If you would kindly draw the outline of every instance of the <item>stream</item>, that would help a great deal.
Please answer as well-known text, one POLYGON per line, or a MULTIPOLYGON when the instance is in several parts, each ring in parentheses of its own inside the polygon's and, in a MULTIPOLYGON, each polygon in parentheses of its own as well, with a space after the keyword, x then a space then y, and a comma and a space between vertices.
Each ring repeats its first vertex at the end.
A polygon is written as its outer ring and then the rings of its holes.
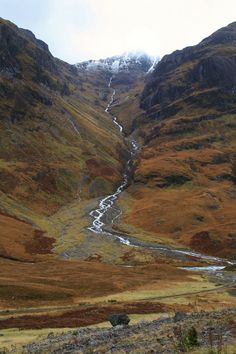
MULTIPOLYGON (((93 210, 89 213, 92 219, 91 225, 88 228, 91 232, 109 237, 116 240, 125 245, 133 247, 138 247, 153 250, 172 258, 185 259, 188 257, 194 257, 203 260, 214 262, 214 265, 199 267, 183 267, 183 269, 194 271, 200 271, 222 279, 222 275, 224 268, 228 265, 236 264, 236 261, 233 261, 217 257, 207 255, 187 249, 177 249, 164 245, 159 245, 141 241, 133 237, 111 230, 111 226, 116 218, 117 218, 123 213, 113 205, 127 186, 129 181, 129 177, 134 159, 139 149, 139 145, 135 139, 129 139, 128 144, 129 142, 130 150, 129 157, 126 163, 121 183, 113 194, 111 194, 100 200, 97 208, 93 210)), ((114 123, 122 135, 123 129, 122 125, 117 122, 117 117, 111 115, 110 110, 115 100, 116 91, 114 88, 109 102, 105 110, 106 114, 110 114, 114 123)), ((236 274, 231 273, 230 282, 232 283, 236 283, 236 274)), ((111 76, 107 88, 112 89, 111 85, 114 76, 111 76)))

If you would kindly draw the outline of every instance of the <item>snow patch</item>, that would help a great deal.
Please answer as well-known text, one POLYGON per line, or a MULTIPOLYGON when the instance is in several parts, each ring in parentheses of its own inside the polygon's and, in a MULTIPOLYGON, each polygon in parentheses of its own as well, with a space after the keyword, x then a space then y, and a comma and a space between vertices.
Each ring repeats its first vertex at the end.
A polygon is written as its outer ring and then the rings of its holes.
POLYGON ((153 62, 147 73, 150 73, 154 71, 157 64, 160 60, 160 57, 155 57, 153 60, 153 62))
POLYGON ((158 58, 152 58, 146 54, 142 52, 127 52, 120 56, 116 56, 104 59, 96 60, 91 60, 84 62, 76 64, 77 68, 85 70, 95 70, 100 69, 109 71, 113 74, 117 74, 119 72, 124 71, 129 72, 130 69, 140 67, 143 71, 143 67, 151 65, 152 68, 153 64, 153 61, 157 62, 156 59, 158 58))

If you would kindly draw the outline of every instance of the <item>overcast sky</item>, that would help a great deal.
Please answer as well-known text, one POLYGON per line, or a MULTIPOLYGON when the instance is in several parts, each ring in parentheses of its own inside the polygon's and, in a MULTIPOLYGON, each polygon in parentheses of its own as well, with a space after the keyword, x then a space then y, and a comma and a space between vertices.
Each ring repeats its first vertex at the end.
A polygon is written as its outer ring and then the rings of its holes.
POLYGON ((103 58, 122 53, 126 51, 141 50, 153 55, 163 55, 186 46, 195 44, 219 28, 236 20, 236 0, 231 0, 107 0, 0 0, 0 16, 10 20, 19 26, 33 31, 37 37, 48 43, 52 54, 72 64, 82 60, 103 58))

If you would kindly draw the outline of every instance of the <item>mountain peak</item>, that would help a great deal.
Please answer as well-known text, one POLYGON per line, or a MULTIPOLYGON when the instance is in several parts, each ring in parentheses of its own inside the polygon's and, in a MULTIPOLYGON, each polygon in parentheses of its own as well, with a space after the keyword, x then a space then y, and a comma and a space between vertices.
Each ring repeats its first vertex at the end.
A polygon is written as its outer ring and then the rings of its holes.
POLYGON ((127 72, 135 70, 138 70, 144 73, 148 72, 153 65, 155 58, 154 58, 143 52, 139 51, 133 52, 126 52, 120 55, 109 57, 105 59, 93 60, 86 61, 76 64, 76 68, 87 70, 98 70, 96 69, 108 71, 114 74, 120 72, 127 72))

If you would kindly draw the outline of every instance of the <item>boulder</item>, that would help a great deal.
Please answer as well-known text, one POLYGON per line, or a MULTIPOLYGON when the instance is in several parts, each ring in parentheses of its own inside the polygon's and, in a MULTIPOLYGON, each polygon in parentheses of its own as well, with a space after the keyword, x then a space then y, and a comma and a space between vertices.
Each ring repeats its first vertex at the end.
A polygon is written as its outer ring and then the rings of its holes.
POLYGON ((128 325, 130 321, 130 320, 127 314, 113 314, 109 316, 108 319, 112 325, 114 327, 120 325, 128 325))
POLYGON ((188 315, 184 312, 180 311, 178 312, 176 312, 174 318, 174 322, 178 322, 184 320, 187 316, 188 315))

